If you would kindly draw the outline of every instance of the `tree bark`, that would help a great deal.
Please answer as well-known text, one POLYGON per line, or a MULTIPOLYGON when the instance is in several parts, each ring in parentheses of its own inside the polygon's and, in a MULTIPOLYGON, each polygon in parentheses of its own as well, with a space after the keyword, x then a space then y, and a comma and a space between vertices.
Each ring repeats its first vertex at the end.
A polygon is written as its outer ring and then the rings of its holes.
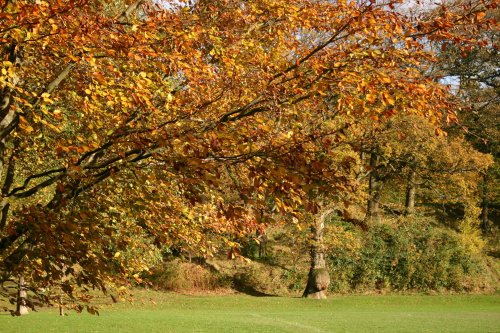
POLYGON ((377 169, 379 157, 373 150, 370 156, 370 165, 369 188, 369 196, 367 204, 367 213, 365 219, 367 223, 376 222, 380 222, 381 217, 380 214, 380 209, 379 205, 382 187, 382 182, 380 181, 377 169))
POLYGON ((415 170, 412 169, 408 175, 406 191, 405 206, 405 215, 410 215, 414 214, 415 210, 415 204, 416 186, 415 181, 416 175, 415 170))
POLYGON ((22 274, 19 278, 18 294, 17 298, 16 309, 15 315, 20 316, 25 315, 29 313, 26 300, 27 296, 27 294, 24 277, 22 274))
POLYGON ((482 187, 481 202, 482 200, 481 207, 481 229, 484 235, 488 235, 491 231, 491 222, 488 215, 489 211, 488 188, 488 181, 489 179, 488 172, 486 172, 483 177, 482 187))
POLYGON ((263 258, 267 256, 267 236, 265 230, 263 230, 257 229, 257 238, 259 241, 259 258, 263 258))
POLYGON ((303 293, 303 297, 318 299, 326 299, 326 291, 330 283, 330 277, 326 265, 323 240, 323 234, 325 223, 325 219, 332 210, 328 210, 320 215, 317 220, 313 221, 313 225, 311 228, 313 239, 310 249, 310 255, 311 259, 307 285, 303 293))

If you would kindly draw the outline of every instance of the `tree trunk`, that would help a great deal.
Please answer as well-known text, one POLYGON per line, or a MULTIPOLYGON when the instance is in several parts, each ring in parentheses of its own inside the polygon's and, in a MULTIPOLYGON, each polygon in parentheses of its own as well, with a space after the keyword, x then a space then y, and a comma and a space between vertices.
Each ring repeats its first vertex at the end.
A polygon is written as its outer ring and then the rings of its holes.
POLYGON ((415 180, 416 174, 414 170, 411 170, 409 175, 408 177, 406 190, 405 211, 405 215, 410 215, 414 214, 415 210, 415 199, 416 189, 415 180))
POLYGON ((263 230, 257 229, 256 233, 258 241, 259 241, 259 258, 263 258, 267 256, 267 236, 265 230, 263 230))
POLYGON ((24 276, 21 275, 19 278, 18 294, 17 298, 16 309, 15 315, 20 316, 25 315, 29 313, 26 300, 27 296, 27 292, 26 290, 24 276))
POLYGON ((58 302, 59 314, 60 316, 64 316, 65 314, 65 310, 63 298, 63 294, 62 287, 59 291, 59 297, 58 302))
POLYGON ((363 151, 361 151, 360 154, 360 162, 359 172, 362 177, 365 172, 366 172, 365 165, 365 157, 366 153, 363 151))
POLYGON ((491 231, 491 221, 489 220, 488 213, 489 208, 488 191, 488 182, 489 178, 488 176, 488 172, 486 172, 483 177, 482 188, 482 196, 481 201, 482 199, 481 208, 482 208, 481 213, 481 229, 484 235, 488 235, 491 231))
POLYGON ((65 316, 64 307, 64 305, 63 304, 59 304, 59 315, 61 316, 65 316))
POLYGON ((330 277, 326 265, 325 255, 323 245, 323 232, 325 224, 325 217, 332 211, 327 211, 320 215, 318 219, 314 221, 311 230, 313 236, 313 240, 310 249, 310 253, 311 259, 307 285, 303 294, 303 297, 319 299, 326 299, 326 291, 330 283, 330 277))
POLYGON ((370 158, 370 169, 369 184, 369 196, 367 206, 367 213, 365 219, 367 223, 376 222, 380 222, 381 217, 379 204, 381 195, 382 183, 379 179, 377 171, 378 159, 378 155, 374 152, 372 152, 370 158))

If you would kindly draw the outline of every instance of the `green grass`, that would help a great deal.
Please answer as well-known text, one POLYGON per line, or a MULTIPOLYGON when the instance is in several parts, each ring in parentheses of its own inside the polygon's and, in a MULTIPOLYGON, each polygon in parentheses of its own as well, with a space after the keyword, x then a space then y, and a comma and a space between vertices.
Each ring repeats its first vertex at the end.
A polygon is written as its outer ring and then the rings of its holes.
POLYGON ((8 315, 0 315, 0 333, 17 332, 22 333, 39 332, 111 332, 115 333, 136 332, 273 332, 365 332, 373 333, 382 332, 500 332, 500 296, 469 295, 423 296, 332 296, 326 301, 295 298, 265 297, 254 297, 239 295, 217 296, 189 296, 167 293, 167 294, 139 292, 138 297, 144 299, 155 298, 156 306, 147 300, 145 304, 122 303, 102 308, 100 316, 72 313, 65 317, 59 317, 56 310, 43 310, 17 319, 8 315))

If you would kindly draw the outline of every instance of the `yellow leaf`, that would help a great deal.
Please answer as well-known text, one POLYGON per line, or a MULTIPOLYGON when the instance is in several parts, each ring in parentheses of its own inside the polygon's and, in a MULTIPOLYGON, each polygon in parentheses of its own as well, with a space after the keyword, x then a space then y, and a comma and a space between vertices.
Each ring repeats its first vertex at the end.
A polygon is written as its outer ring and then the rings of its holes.
POLYGON ((395 100, 394 99, 388 92, 384 92, 383 95, 383 99, 385 103, 386 104, 393 105, 395 104, 395 100))
POLYGON ((479 22, 483 20, 486 15, 486 13, 484 12, 480 12, 476 13, 476 20, 479 22))
POLYGON ((366 96, 365 96, 367 101, 371 103, 375 102, 376 98, 377 97, 373 94, 366 94, 366 96))
POLYGON ((388 84, 392 82, 391 78, 387 77, 383 77, 382 80, 383 83, 387 83, 388 84))

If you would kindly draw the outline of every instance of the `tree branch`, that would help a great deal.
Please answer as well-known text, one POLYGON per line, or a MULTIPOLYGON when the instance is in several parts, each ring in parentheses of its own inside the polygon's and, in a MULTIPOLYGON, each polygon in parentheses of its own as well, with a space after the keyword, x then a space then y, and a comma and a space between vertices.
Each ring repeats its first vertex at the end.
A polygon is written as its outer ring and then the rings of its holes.
POLYGON ((122 14, 118 17, 118 21, 121 23, 125 23, 128 19, 129 21, 130 16, 132 13, 134 11, 141 5, 146 1, 144 0, 138 0, 136 1, 130 5, 129 5, 127 9, 121 13, 122 14))
POLYGON ((45 93, 52 93, 67 76, 68 76, 75 65, 75 63, 71 62, 64 69, 53 81, 49 83, 45 90, 45 93))
POLYGON ((67 168, 57 168, 59 169, 55 169, 43 172, 38 174, 32 175, 25 179, 23 185, 15 188, 6 195, 7 196, 14 196, 19 197, 15 194, 26 189, 31 181, 31 180, 48 176, 53 174, 56 173, 66 172, 67 168))

